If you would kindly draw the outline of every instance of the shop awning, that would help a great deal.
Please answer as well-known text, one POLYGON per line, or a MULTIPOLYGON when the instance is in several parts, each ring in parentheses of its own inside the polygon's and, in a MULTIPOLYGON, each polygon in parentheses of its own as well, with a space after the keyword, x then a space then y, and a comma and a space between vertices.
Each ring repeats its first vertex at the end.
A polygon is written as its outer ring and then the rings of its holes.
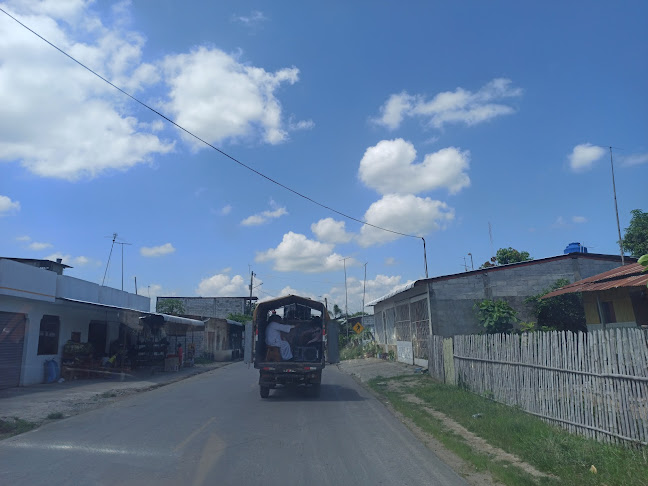
POLYGON ((142 329, 142 324, 140 321, 140 317, 147 313, 141 310, 121 307, 117 306, 68 298, 62 297, 57 297, 55 300, 81 307, 90 307, 94 309, 104 309, 107 311, 115 312, 117 321, 124 324, 133 329, 138 331, 142 329))
POLYGON ((184 335, 188 331, 193 331, 204 330, 205 324, 203 321, 194 319, 159 313, 145 313, 147 314, 140 317, 140 321, 152 327, 164 327, 167 334, 174 335, 184 335))
POLYGON ((108 311, 113 311, 117 313, 117 320, 134 329, 141 330, 144 323, 151 324, 154 326, 163 326, 174 333, 184 333, 188 330, 198 330, 204 328, 204 322, 200 320, 159 313, 148 312, 136 309, 127 308, 111 305, 61 297, 56 299, 58 300, 81 306, 90 306, 96 309, 104 309, 108 311))

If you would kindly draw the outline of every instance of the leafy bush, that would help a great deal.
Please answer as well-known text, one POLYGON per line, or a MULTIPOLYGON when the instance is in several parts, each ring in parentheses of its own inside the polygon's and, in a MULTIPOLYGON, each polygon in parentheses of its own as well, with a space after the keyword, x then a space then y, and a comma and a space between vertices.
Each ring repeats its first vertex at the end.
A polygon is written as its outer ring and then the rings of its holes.
POLYGON ((569 280, 563 279, 559 279, 548 288, 543 290, 540 294, 526 298, 524 303, 532 305, 532 311, 537 319, 537 325, 532 330, 538 330, 547 331, 556 330, 560 331, 585 332, 587 331, 584 311, 581 294, 575 293, 565 294, 547 299, 542 299, 542 297, 552 291, 569 284, 569 280))
POLYGON ((510 333, 514 323, 518 321, 517 313, 505 300, 493 300, 485 299, 475 305, 479 320, 487 333, 510 333))

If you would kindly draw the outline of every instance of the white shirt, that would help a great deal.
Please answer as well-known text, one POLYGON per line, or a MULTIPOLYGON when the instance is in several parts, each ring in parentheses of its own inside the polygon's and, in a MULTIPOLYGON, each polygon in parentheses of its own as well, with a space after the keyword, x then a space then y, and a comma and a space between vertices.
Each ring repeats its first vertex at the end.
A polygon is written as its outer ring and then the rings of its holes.
POLYGON ((280 347, 282 342, 281 337, 281 332, 289 332, 293 326, 282 324, 274 321, 269 323, 267 327, 265 332, 266 336, 265 340, 267 345, 271 346, 280 347))

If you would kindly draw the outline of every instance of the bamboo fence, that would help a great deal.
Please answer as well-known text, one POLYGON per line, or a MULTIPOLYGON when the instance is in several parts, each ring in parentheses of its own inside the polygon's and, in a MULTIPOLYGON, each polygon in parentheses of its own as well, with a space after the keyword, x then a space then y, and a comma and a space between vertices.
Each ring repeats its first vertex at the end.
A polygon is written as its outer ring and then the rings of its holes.
MULTIPOLYGON (((637 328, 622 328, 584 333, 540 332, 517 335, 506 334, 454 336, 453 357, 456 381, 458 385, 507 405, 517 406, 529 413, 579 434, 602 441, 648 446, 648 333, 637 328)), ((441 340, 435 336, 430 338, 430 374, 441 381, 443 364, 438 362, 438 355, 443 355, 441 340)))

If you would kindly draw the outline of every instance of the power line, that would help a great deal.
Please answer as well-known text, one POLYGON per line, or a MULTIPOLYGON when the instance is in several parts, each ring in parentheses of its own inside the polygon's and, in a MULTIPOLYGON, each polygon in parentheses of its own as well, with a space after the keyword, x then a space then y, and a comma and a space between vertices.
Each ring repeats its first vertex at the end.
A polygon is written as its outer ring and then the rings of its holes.
POLYGON ((243 167, 274 184, 314 204, 355 222, 384 231, 406 237, 423 239, 423 237, 404 233, 378 226, 367 222, 349 215, 317 201, 308 196, 297 191, 264 174, 227 153, 201 138, 197 135, 180 125, 170 118, 145 103, 124 90, 90 68, 51 42, 0 7, 0 11, 9 17, 24 28, 79 65, 132 100, 159 116, 192 137, 243 167))

